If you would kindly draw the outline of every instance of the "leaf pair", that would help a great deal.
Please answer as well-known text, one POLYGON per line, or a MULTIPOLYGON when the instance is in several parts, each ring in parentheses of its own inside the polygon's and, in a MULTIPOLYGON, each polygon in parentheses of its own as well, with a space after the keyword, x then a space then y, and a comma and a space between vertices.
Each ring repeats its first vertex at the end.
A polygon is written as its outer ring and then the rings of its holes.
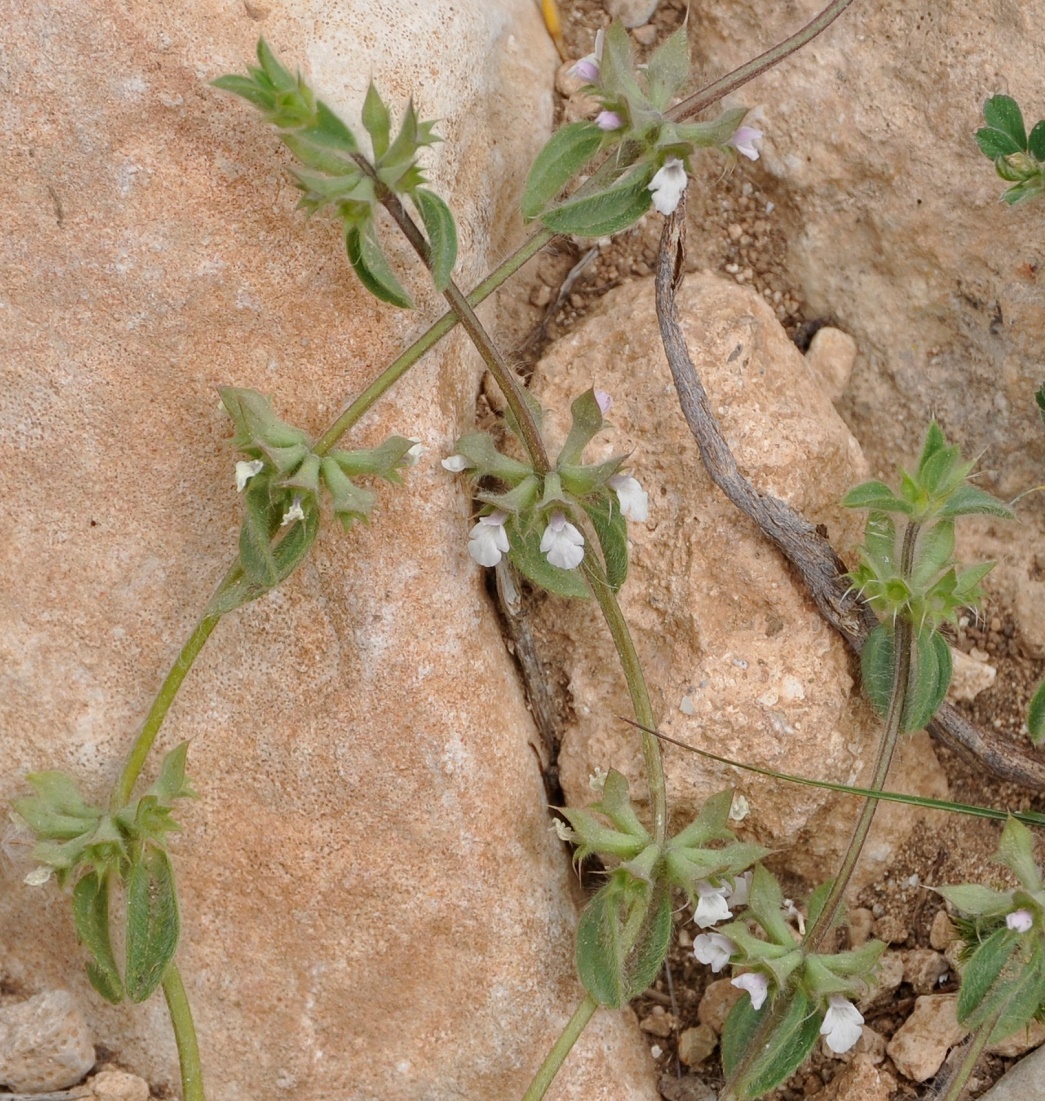
MULTIPOLYGON (((949 646, 939 631, 926 629, 914 636, 912 669, 901 719, 901 731, 910 732, 924 728, 943 702, 950 683, 953 663, 949 646)), ((895 633, 891 625, 881 624, 868 635, 861 654, 861 671, 864 688, 875 709, 883 716, 887 713, 894 689, 895 633)))

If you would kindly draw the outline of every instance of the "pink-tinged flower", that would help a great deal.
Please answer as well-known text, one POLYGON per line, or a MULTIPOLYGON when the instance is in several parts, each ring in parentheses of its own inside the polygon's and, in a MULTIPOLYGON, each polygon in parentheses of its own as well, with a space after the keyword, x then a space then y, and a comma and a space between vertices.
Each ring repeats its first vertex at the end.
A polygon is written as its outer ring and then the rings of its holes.
POLYGON ((480 518, 470 531, 468 549, 470 555, 480 566, 489 567, 496 566, 504 554, 508 553, 510 547, 504 524, 507 518, 507 514, 499 510, 480 518))
POLYGON ((829 1007, 820 1028, 820 1034, 824 1036, 826 1044, 833 1053, 841 1054, 849 1050, 860 1038, 864 1019, 858 1009, 848 999, 838 994, 834 994, 829 997, 829 1007))
POLYGON ((622 128, 624 124, 623 120, 618 113, 604 108, 596 117, 595 122, 596 126, 601 130, 606 131, 614 131, 622 128))
POLYGON ((647 188, 651 192, 653 204, 659 213, 666 216, 674 212, 687 185, 688 179, 685 167, 680 159, 673 157, 668 159, 653 177, 647 188))
POLYGON ((302 505, 302 497, 299 495, 295 495, 290 506, 284 514, 281 521, 281 527, 287 526, 295 522, 305 520, 305 514, 302 505))
POLYGON ((262 460, 255 460, 251 461, 238 461, 235 465, 235 481, 237 492, 242 492, 245 488, 250 479, 258 474, 262 471, 264 464, 262 460))
POLYGON ((618 474, 609 479, 608 484, 617 494, 622 514, 627 518, 637 522, 645 522, 648 518, 648 495, 633 476, 618 474))
POLYGON ((759 150, 754 143, 763 139, 763 132, 759 129, 747 126, 740 126, 726 144, 734 148, 736 152, 754 161, 759 159, 759 150))
POLYGON ((458 473, 468 469, 472 468, 473 464, 464 456, 459 454, 455 454, 441 460, 441 466, 445 469, 453 473, 458 473))
POLYGON ((710 966, 713 973, 717 973, 723 970, 728 964, 733 953, 737 951, 737 946, 730 938, 718 933, 702 933, 694 939, 694 952, 696 959, 700 962, 710 966))
POLYGON ((706 928, 733 917, 726 900, 726 893, 728 889, 726 885, 714 886, 707 881, 701 881, 697 885, 698 902, 695 911, 694 919, 699 927, 706 928))
POLYGON ((589 84, 597 84, 600 78, 600 67, 604 41, 604 31, 601 29, 596 32, 595 45, 593 52, 576 62, 569 72, 589 84))
POLYGON ((541 540, 540 549, 552 566, 567 570, 577 568, 583 559, 584 553, 584 539, 582 533, 571 523, 567 520, 562 512, 557 511, 552 514, 541 540))
POLYGON ((749 993, 753 1009, 760 1010, 768 995, 769 983, 768 977, 758 972, 748 972, 731 979, 731 985, 749 993))
POLYGON ((1033 922, 1033 916, 1030 910, 1026 909, 1020 909, 1006 916, 1006 924, 1009 929, 1021 933, 1026 933, 1032 928, 1033 922))
POLYGON ((605 416, 611 409, 613 405, 613 400, 611 395, 607 392, 596 387, 593 392, 596 401, 602 415, 605 416))

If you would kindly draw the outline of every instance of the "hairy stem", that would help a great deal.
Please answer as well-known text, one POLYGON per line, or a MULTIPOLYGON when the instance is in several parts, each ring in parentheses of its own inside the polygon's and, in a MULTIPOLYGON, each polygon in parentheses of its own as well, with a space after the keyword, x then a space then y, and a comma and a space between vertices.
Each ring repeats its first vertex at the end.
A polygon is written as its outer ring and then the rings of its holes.
POLYGON ((546 1057, 523 1097, 522 1101, 541 1101, 572 1048, 599 1007, 589 993, 579 1005, 546 1057))
POLYGON ((187 996, 177 965, 172 962, 165 973, 162 986, 174 1032, 178 1053, 182 1087, 182 1101, 205 1101, 202 1073, 196 1032, 187 996))

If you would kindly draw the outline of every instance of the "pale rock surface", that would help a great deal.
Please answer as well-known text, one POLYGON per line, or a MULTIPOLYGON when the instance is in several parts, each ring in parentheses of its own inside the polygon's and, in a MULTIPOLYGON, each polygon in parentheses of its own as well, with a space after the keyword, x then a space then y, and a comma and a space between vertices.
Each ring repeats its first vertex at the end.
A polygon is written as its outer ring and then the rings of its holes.
POLYGON ((827 325, 815 332, 806 355, 807 363, 820 379, 823 391, 832 403, 837 403, 845 393, 855 364, 858 348, 852 336, 836 328, 827 325))
POLYGON ((139 1077, 122 1070, 106 1069, 88 1080, 87 1085, 91 1088, 95 1101, 148 1101, 150 1094, 148 1082, 139 1077))
MULTIPOLYGON (((563 415, 576 395, 593 385, 613 393, 610 427, 588 450, 593 459, 613 453, 631 453, 626 465, 649 494, 649 522, 629 525, 632 566, 620 599, 645 670, 660 728, 672 737, 728 757, 796 774, 858 784, 868 778, 880 724, 852 681, 853 662, 841 639, 827 626, 781 556, 710 482, 681 413, 660 343, 651 283, 635 283, 608 294, 592 315, 551 349, 538 367, 534 382, 553 434, 563 439, 568 424, 563 415)), ((766 303, 753 292, 707 274, 686 278, 678 305, 692 356, 737 462, 758 489, 783 498, 814 524, 824 524, 839 553, 850 554, 861 538, 863 517, 840 508, 839 499, 868 472, 860 449, 766 303)), ((640 740, 613 716, 629 714, 628 699, 610 638, 589 603, 548 601, 539 614, 552 651, 547 657, 567 671, 576 719, 565 733, 559 763, 564 790, 574 806, 592 801, 587 777, 598 769, 617 768, 631 778, 633 795, 643 799, 640 740)), ((791 869, 817 882, 832 874, 857 809, 854 801, 737 772, 668 745, 665 754, 668 791, 676 827, 694 818, 706 797, 734 784, 752 807, 739 832, 775 849, 791 869)), ((921 817, 910 806, 881 806, 857 879, 876 877, 921 817)), ((889 784, 942 797, 946 784, 925 736, 904 741, 889 784)))
POLYGON ((959 936, 946 910, 942 909, 937 911, 933 918, 930 926, 929 939, 930 946, 937 951, 945 951, 959 936))
POLYGON ((899 952, 887 949, 882 955, 872 977, 869 989, 857 1002, 858 1009, 866 1016, 869 1009, 882 1005, 890 1001, 894 993, 904 979, 904 960, 899 952))
POLYGON ((948 691, 948 698, 952 701, 972 701, 983 691, 992 686, 997 674, 997 668, 985 661, 979 661, 965 653, 952 647, 951 651, 953 663, 952 679, 948 691))
POLYGON ((949 964, 941 953, 928 949, 910 949, 900 953, 903 963, 903 980, 911 985, 916 994, 930 994, 936 990, 941 977, 949 971, 949 964))
POLYGON ((735 1003, 746 994, 733 985, 728 977, 710 982, 706 988, 698 1007, 698 1017, 701 1024, 707 1026, 720 1035, 730 1011, 735 1003))
MULTIPOLYGON (((998 200, 1005 186, 974 142, 986 97, 1003 92, 1014 96, 1028 115, 1028 129, 1045 111, 1040 92, 1045 56, 1045 0, 985 0, 972 4, 894 0, 876 5, 855 4, 812 44, 737 92, 737 103, 762 106, 762 160, 753 169, 775 177, 780 218, 788 219, 789 271, 800 283, 813 315, 831 319, 855 337, 860 350, 844 407, 876 470, 891 470, 896 457, 914 458, 932 414, 971 457, 989 448, 984 464, 997 473, 999 490, 1007 497, 1041 481, 1045 438, 1032 395, 1041 383, 1040 350, 1045 342, 1042 208, 1010 208, 998 200)), ((824 7, 822 0, 769 4, 758 0, 695 7, 695 59, 710 81, 796 31, 824 7)))
POLYGON ((0 1082, 14 1092, 37 1093, 64 1089, 80 1081, 96 1062, 92 1035, 81 1009, 69 991, 55 988, 22 1001, 0 1007, 0 1082))
POLYGON ((895 1077, 875 1064, 873 1058, 865 1054, 856 1054, 851 1061, 826 1087, 815 1095, 819 1101, 889 1101, 897 1084, 895 1077))
POLYGON ((987 1091, 980 1095, 979 1101, 1045 1101, 1045 1047, 1024 1058, 1007 1072, 1004 1076, 987 1091))
POLYGON ((623 25, 628 28, 636 28, 648 22, 654 16, 660 0, 605 0, 605 8, 610 17, 620 19, 623 25))
POLYGON ((688 1028, 681 1033, 678 1044, 678 1053, 680 1061, 687 1066, 693 1067, 701 1064, 711 1055, 718 1043, 718 1036, 709 1024, 701 1024, 695 1027, 688 1028))
MULTIPOLYGON (((518 234, 517 199, 528 165, 550 129, 555 54, 532 0, 470 0, 447 7, 404 0, 267 4, 189 0, 172 6, 60 0, 7 6, 0 73, 5 114, 4 235, 0 265, 0 478, 7 519, 0 537, 0 784, 5 799, 25 792, 24 773, 48 767, 75 771, 88 798, 103 802, 154 693, 235 551, 241 504, 234 493, 230 422, 218 408, 217 385, 253 386, 272 396, 277 412, 317 432, 444 309, 414 266, 404 277, 421 304, 412 315, 376 304, 354 281, 336 225, 301 217, 278 139, 243 102, 207 86, 218 74, 243 71, 261 32, 290 67, 300 66, 334 107, 356 118, 372 75, 399 115, 410 94, 447 140, 423 159, 459 218, 462 284, 472 285, 518 234)), ((189 677, 156 749, 193 739, 188 766, 202 798, 181 808, 174 852, 185 933, 178 956, 197 1021, 209 1097, 324 1100, 352 1085, 353 1098, 438 1101, 519 1096, 581 996, 571 954, 576 915, 567 857, 550 828, 528 715, 482 581, 466 550, 470 505, 435 459, 470 422, 479 361, 455 338, 408 376, 353 434, 351 446, 375 444, 392 431, 419 437, 433 450, 399 489, 381 488, 373 526, 322 532, 311 559, 280 590, 223 621, 189 677)), ((0 897, 0 956, 14 979, 37 987, 69 984, 87 1009, 95 1036, 156 1084, 177 1082, 176 1055, 160 994, 142 1006, 107 1007, 88 988, 66 901, 54 888, 14 885, 0 897)), ((592 1099, 654 1097, 648 1054, 625 1015, 600 1014, 549 1097, 592 1099)))
POLYGON ((1045 1043, 1045 1024, 1033 1019, 1027 1027, 1018 1031, 1000 1043, 990 1046, 987 1050, 992 1053, 1006 1057, 1016 1057, 1034 1049, 1045 1043))
POLYGON ((887 1046, 887 1052, 901 1074, 916 1082, 922 1082, 936 1074, 946 1058, 948 1050, 964 1038, 966 1031, 956 1020, 957 994, 925 995, 916 998, 914 1011, 893 1036, 887 1046))

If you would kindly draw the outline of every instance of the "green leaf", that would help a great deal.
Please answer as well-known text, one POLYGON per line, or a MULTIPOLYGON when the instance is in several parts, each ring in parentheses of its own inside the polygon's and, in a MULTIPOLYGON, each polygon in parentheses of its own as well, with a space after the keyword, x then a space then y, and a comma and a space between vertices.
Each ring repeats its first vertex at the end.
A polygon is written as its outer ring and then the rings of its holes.
POLYGON ((1021 110, 1015 100, 1006 95, 997 95, 987 100, 984 105, 984 117, 989 127, 1008 135, 1017 146, 1017 152, 1027 149, 1027 137, 1021 110))
POLYGON ((442 293, 449 283, 457 255, 457 237, 454 217, 446 203, 437 195, 423 188, 417 188, 410 194, 422 220, 428 238, 432 279, 437 290, 442 293))
POLYGON ((583 451, 603 426, 603 416, 593 388, 586 391, 573 401, 571 408, 571 427, 566 440, 558 456, 557 465, 571 465, 580 463, 583 451))
POLYGON ((999 929, 981 944, 963 969, 957 1008, 958 1022, 973 1030, 998 1015, 998 1021, 991 1033, 990 1043, 999 1042, 1028 1024, 1040 1010, 1045 999, 1045 946, 1039 938, 1017 933, 1004 927, 999 929))
POLYGON ((1026 891, 1038 892, 1042 886, 1041 874, 1034 858, 1034 836, 1025 825, 1011 816, 1006 822, 999 844, 997 859, 1013 872, 1026 891))
POLYGON ((535 527, 521 524, 516 517, 509 517, 505 525, 511 548, 509 556, 512 563, 522 574, 535 584, 554 594, 565 597, 588 598, 591 594, 583 573, 578 569, 567 571, 551 565, 540 549, 542 532, 535 527))
POLYGON ((891 630, 884 624, 879 624, 867 637, 860 655, 862 685, 866 694, 878 713, 883 715, 887 712, 892 692, 893 678, 893 646, 891 630))
POLYGON ((981 151, 992 160, 1019 152, 1023 149, 1009 134, 994 128, 989 127, 976 130, 975 139, 981 151))
POLYGON ((766 1004, 758 1011, 754 1010, 749 997, 744 997, 734 1006, 725 1023, 721 1043, 723 1067, 738 1099, 753 1101, 783 1082, 804 1062, 818 1037, 823 1015, 801 989, 778 996, 788 998, 786 1009, 767 1041, 752 1058, 738 1078, 733 1078, 749 1050, 751 1042, 764 1016, 773 1011, 773 1003, 766 1004))
POLYGON ((915 658, 903 714, 902 729, 906 732, 923 729, 928 723, 945 698, 952 673, 952 661, 950 649, 942 635, 933 629, 919 632, 915 644, 915 658))
POLYGON ((286 92, 296 90, 298 86, 298 80, 280 64, 264 39, 260 36, 257 47, 257 56, 264 72, 276 89, 286 92))
POLYGON ((274 505, 271 498, 269 480, 257 475, 248 482, 244 493, 245 508, 239 543, 240 563, 248 580, 268 590, 278 584, 279 574, 272 551, 271 540, 280 525, 279 507, 274 505))
POLYGON ((643 992, 656 978, 667 952, 671 929, 671 905, 667 892, 659 891, 654 898, 647 887, 624 886, 619 877, 627 874, 621 872, 602 888, 584 909, 578 925, 576 955, 578 971, 585 988, 600 1005, 620 1009, 632 998, 643 992), (634 946, 629 951, 626 945, 627 931, 637 924, 641 926, 634 946))
POLYGON ((974 485, 965 484, 959 486, 949 495, 937 514, 942 518, 976 514, 989 515, 1007 519, 1014 519, 1014 514, 1009 507, 992 495, 974 485))
POLYGON ((635 66, 632 39, 619 20, 614 20, 606 32, 602 58, 600 64, 600 86, 604 93, 613 98, 625 98, 633 109, 649 108, 649 101, 637 83, 634 73, 635 66))
POLYGON ((1045 120, 1040 120, 1033 128, 1028 139, 1028 151, 1040 162, 1045 162, 1045 120))
POLYGON ((186 779, 186 765, 189 742, 183 741, 164 756, 156 781, 149 790, 150 794, 155 794, 161 803, 169 803, 178 798, 195 797, 195 793, 186 779))
POLYGON ((158 849, 146 849, 131 871, 127 885, 126 989, 128 997, 137 1004, 146 1000, 160 984, 177 947, 180 931, 179 915, 172 868, 167 853, 158 849))
POLYGON ((315 144, 328 147, 347 154, 359 151, 357 141, 348 126, 322 101, 317 101, 315 121, 312 125, 304 127, 298 131, 299 136, 315 144))
POLYGON ((1039 409, 1039 413, 1045 425, 1045 383, 1044 385, 1035 392, 1035 400, 1039 409))
POLYGON ((236 74, 229 74, 210 81, 213 87, 230 92, 243 98, 260 110, 267 113, 272 111, 274 106, 274 96, 272 92, 261 87, 251 78, 236 74))
POLYGON ((569 200, 547 211, 542 217, 544 224, 557 233, 566 233, 584 237, 600 237, 614 234, 634 224, 649 208, 652 200, 648 187, 654 172, 653 165, 644 164, 629 172, 608 189, 569 200))
POLYGON ((362 110, 362 122, 371 139, 375 161, 380 159, 388 152, 391 129, 391 118, 387 107, 381 98, 374 84, 369 83, 362 110))
POLYGON ((914 565, 911 574, 911 586, 916 592, 923 589, 943 570, 950 565, 955 545, 954 525, 952 521, 944 520, 922 528, 916 549, 914 565))
POLYGON ((647 65, 647 73, 651 103, 660 111, 665 111, 670 105, 673 98, 685 83, 689 75, 691 66, 689 50, 685 27, 681 27, 665 41, 652 54, 647 65))
POLYGON ((1036 689, 1029 704, 1027 719, 1028 730, 1032 741, 1035 745, 1040 745, 1045 738, 1045 681, 1041 681, 1036 689))
POLYGON ((346 228, 346 247, 350 262, 364 287, 380 300, 400 308, 413 308, 413 303, 396 278, 380 246, 372 220, 361 229, 355 225, 346 228))
POLYGON ((626 520, 621 511, 615 494, 609 493, 598 500, 581 502, 583 508, 594 526, 600 545, 606 569, 607 580, 614 593, 618 591, 626 579, 629 564, 626 520))
POLYGON ((898 498, 883 481, 870 481, 856 486, 843 497, 842 502, 843 507, 858 509, 868 509, 881 512, 898 512, 910 515, 912 510, 910 504, 898 498))
POLYGON ((567 185, 587 164, 602 145, 604 134, 593 122, 575 122, 556 131, 538 155, 529 173, 522 198, 521 207, 524 219, 529 221, 537 217, 560 195, 567 185))
POLYGON ((977 917, 998 915, 1006 913, 1012 908, 1011 892, 1000 892, 978 884, 961 884, 959 885, 938 887, 933 889, 963 913, 977 917))
POLYGON ((88 978, 95 990, 110 1003, 119 1004, 124 998, 123 985, 110 940, 109 919, 110 875, 100 876, 92 871, 80 878, 74 889, 72 898, 73 914, 78 937, 93 958, 85 964, 88 978))

